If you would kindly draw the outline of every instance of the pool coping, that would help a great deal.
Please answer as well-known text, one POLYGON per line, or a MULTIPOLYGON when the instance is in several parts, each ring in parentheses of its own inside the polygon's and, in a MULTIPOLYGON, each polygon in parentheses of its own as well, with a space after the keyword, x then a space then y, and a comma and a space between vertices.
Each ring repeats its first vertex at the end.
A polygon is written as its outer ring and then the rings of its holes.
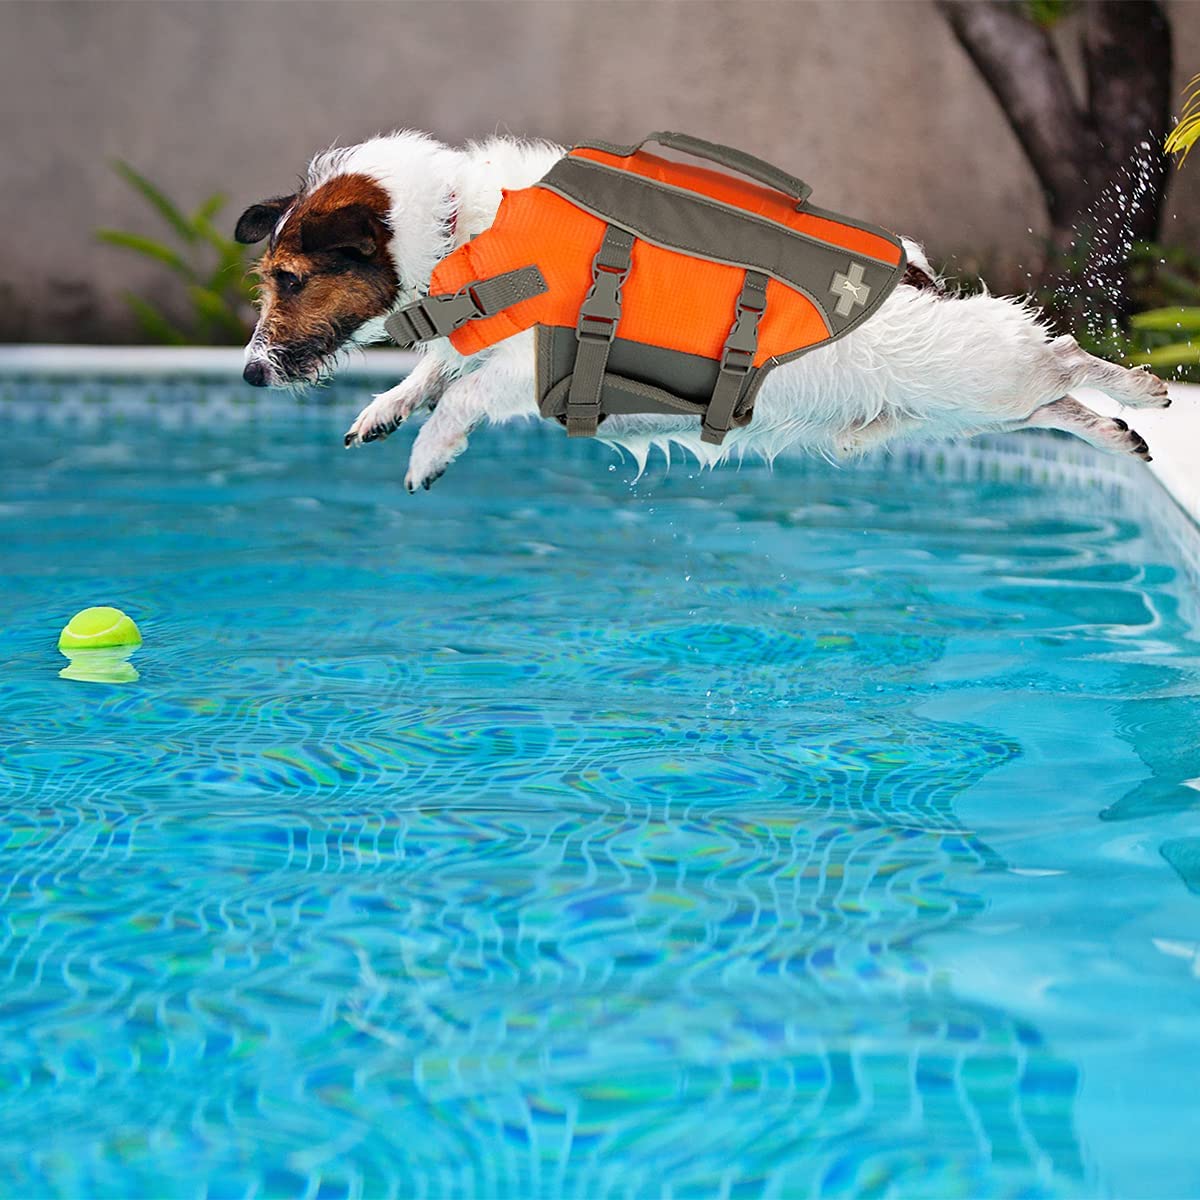
MULTIPOLYGON (((175 374, 229 379, 240 377, 244 363, 243 349, 235 347, 104 346, 76 344, 0 345, 0 377, 35 375, 140 378, 175 374)), ((414 352, 382 348, 360 350, 348 355, 338 369, 339 377, 360 378, 396 375, 397 380, 412 370, 420 357, 414 352)))
MULTIPOLYGON (((178 375, 232 381, 242 372, 243 351, 236 347, 97 346, 73 344, 0 345, 0 379, 25 376, 82 377, 133 380, 178 375)), ((1200 385, 1170 384, 1173 406, 1168 410, 1141 410, 1134 413, 1092 389, 1079 389, 1076 393, 1083 402, 1106 415, 1122 415, 1148 440, 1155 460, 1150 465, 1135 464, 1140 470, 1148 470, 1194 525, 1200 526, 1200 385)), ((338 367, 338 378, 352 380, 403 378, 419 359, 414 352, 383 348, 357 350, 338 367)), ((1069 453, 1065 439, 1038 439, 1038 444, 1062 448, 1048 453, 1052 459, 1069 453)), ((1016 445, 1031 445, 1033 440, 1022 438, 1016 445)), ((895 452, 904 457, 906 447, 902 445, 895 452)), ((1039 451, 1037 458, 1045 461, 1046 453, 1039 451)))

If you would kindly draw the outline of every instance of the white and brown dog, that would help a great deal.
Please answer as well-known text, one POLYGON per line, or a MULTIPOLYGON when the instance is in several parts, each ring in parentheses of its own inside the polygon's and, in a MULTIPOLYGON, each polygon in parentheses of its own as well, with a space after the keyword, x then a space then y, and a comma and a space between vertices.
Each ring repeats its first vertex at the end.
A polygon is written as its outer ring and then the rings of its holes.
MULTIPOLYGON (((1101 449, 1150 459, 1145 441, 1122 421, 1097 415, 1069 394, 1072 388, 1091 386, 1132 407, 1165 407, 1170 403, 1165 383, 1145 371, 1122 368, 1085 353, 1070 336, 1052 338, 1029 303, 985 294, 958 298, 944 292, 919 246, 906 240, 909 271, 874 316, 843 338, 771 372, 762 387, 751 426, 733 430, 720 448, 702 442, 695 418, 616 414, 604 423, 602 439, 628 448, 643 466, 652 446, 682 445, 706 464, 754 450, 769 459, 790 444, 840 459, 901 437, 943 438, 1028 428, 1067 430, 1101 449)), ((555 145, 500 138, 454 150, 420 133, 402 132, 320 154, 311 162, 300 192, 253 205, 240 217, 235 236, 245 244, 270 239, 260 262, 261 314, 246 352, 245 379, 256 386, 286 386, 316 381, 332 370, 343 348, 386 340, 384 321, 394 310, 425 294, 435 263, 492 223, 504 189, 526 188, 540 178, 564 151, 555 145)), ((533 334, 527 331, 467 359, 442 339, 428 344, 412 374, 364 408, 345 436, 346 447, 383 439, 414 413, 434 410, 414 441, 405 482, 410 491, 429 486, 466 447, 469 433, 479 422, 535 415, 533 334)))

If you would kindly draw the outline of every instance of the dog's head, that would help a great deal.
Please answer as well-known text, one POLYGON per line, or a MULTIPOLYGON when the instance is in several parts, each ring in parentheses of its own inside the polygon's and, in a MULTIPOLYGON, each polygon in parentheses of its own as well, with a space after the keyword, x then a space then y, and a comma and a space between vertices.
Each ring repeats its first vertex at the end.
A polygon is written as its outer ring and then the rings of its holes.
POLYGON ((390 249, 389 196, 381 185, 365 174, 343 173, 301 194, 269 199, 245 209, 236 226, 235 239, 249 245, 267 240, 267 247, 257 266, 260 283, 259 319, 246 352, 245 380, 259 387, 314 382, 329 370, 339 349, 388 314, 398 298, 400 283, 390 249))

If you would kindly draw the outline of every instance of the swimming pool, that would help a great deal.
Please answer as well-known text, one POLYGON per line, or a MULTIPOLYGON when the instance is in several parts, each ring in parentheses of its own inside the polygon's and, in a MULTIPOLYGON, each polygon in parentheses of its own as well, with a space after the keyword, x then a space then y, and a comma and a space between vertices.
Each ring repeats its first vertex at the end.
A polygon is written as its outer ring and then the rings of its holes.
POLYGON ((197 384, 66 385, 31 382, 0 399, 0 522, 4 690, 0 694, 0 1195, 97 1197, 1194 1196, 1200 1193, 1200 766, 1196 588, 1180 523, 1140 469, 1046 437, 901 456, 846 470, 798 460, 702 475, 684 463, 638 480, 606 450, 543 427, 486 431, 428 496, 403 493, 406 438, 350 454, 339 443, 361 391, 333 392, 322 402, 240 404, 241 391, 197 384), (57 629, 80 606, 121 604, 143 627, 139 683, 118 688, 58 679, 57 629))

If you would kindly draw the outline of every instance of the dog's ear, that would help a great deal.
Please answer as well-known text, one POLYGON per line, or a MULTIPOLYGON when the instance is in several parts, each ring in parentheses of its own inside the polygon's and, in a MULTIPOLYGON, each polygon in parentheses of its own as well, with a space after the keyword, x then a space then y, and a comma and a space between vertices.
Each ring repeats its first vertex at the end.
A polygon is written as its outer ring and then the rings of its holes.
POLYGON ((250 206, 244 211, 237 223, 234 234, 235 240, 242 244, 254 244, 264 239, 272 231, 279 219, 296 198, 294 194, 289 196, 272 198, 250 206))
POLYGON ((363 258, 370 258, 389 236, 387 226, 369 207, 359 204, 351 204, 326 213, 306 214, 301 225, 301 250, 306 253, 322 251, 347 251, 363 258))

